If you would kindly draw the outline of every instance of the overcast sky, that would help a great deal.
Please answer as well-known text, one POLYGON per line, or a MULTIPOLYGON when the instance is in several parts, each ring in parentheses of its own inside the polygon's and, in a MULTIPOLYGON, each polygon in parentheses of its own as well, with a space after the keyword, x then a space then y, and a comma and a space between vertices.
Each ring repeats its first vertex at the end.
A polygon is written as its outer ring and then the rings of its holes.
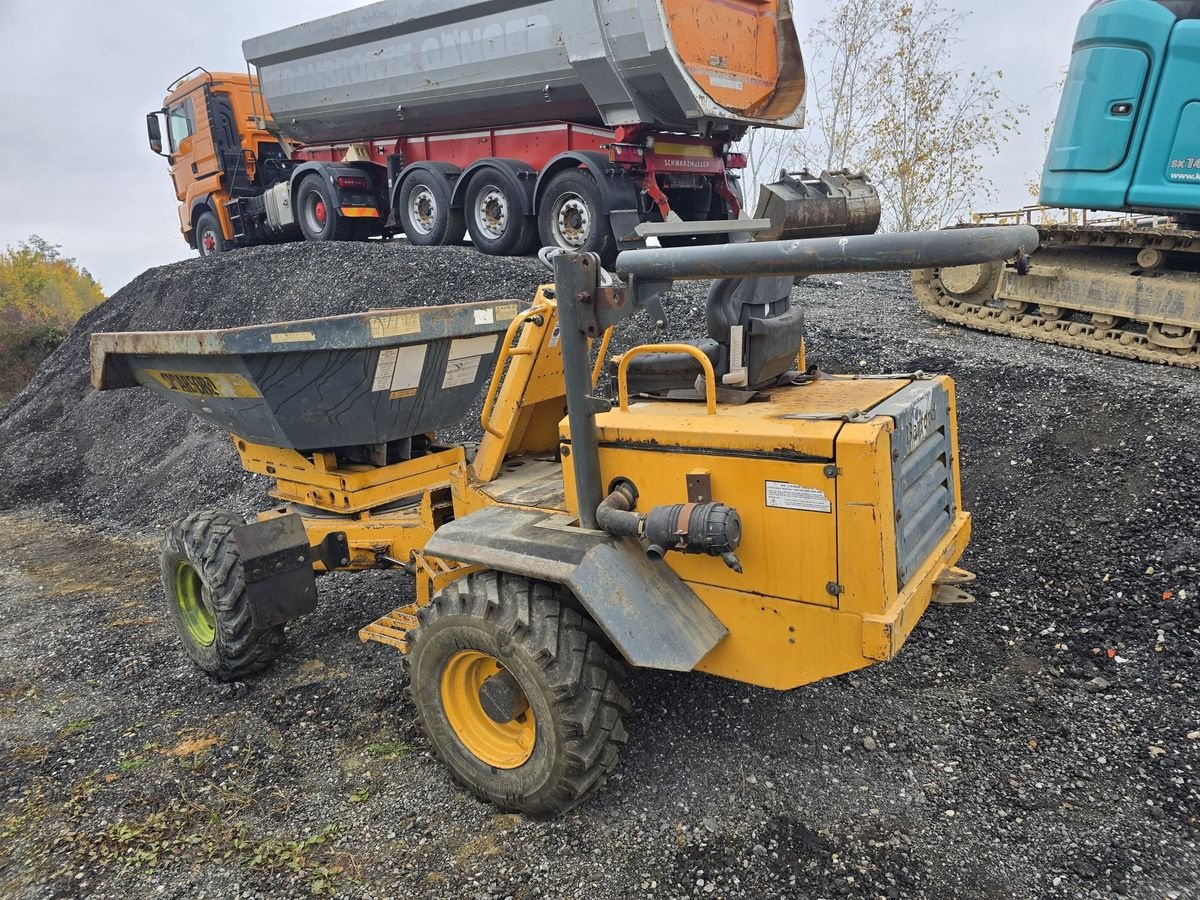
MULTIPOLYGON (((289 0, 285 3, 209 0, 201 4, 145 0, 100 3, 89 0, 0 0, 0 199, 0 246, 13 245, 34 233, 65 248, 112 293, 145 268, 185 257, 189 252, 178 232, 176 205, 165 161, 148 151, 143 114, 160 106, 168 83, 191 67, 244 70, 241 39, 359 5, 351 0, 289 0)), ((962 30, 959 63, 968 68, 987 67, 1005 70, 1004 91, 1014 104, 1027 104, 1032 111, 1023 131, 994 162, 993 173, 1000 190, 999 206, 1020 206, 1029 200, 1025 185, 1040 172, 1044 129, 1057 108, 1057 83, 1067 63, 1075 24, 1091 0, 1009 0, 1003 3, 942 0, 944 5, 970 13, 962 30)), ((801 32, 829 6, 824 0, 794 0, 801 32)))

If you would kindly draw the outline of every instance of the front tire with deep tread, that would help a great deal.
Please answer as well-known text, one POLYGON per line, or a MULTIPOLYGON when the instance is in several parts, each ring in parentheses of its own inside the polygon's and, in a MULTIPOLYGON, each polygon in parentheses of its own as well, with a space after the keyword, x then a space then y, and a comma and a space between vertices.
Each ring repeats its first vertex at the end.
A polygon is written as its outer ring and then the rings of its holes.
POLYGON ((576 610, 561 587, 509 574, 483 570, 444 587, 418 614, 419 626, 408 633, 409 695, 416 709, 420 727, 457 782, 481 799, 505 809, 543 818, 568 811, 601 787, 617 764, 619 747, 627 738, 622 719, 631 707, 620 686, 625 670, 596 624, 576 610), (524 762, 512 767, 490 765, 473 752, 451 723, 444 698, 444 684, 449 662, 467 650, 491 656, 520 685, 536 725, 532 751, 524 762))
POLYGON ((246 589, 242 560, 233 535, 234 529, 244 524, 243 518, 233 513, 219 510, 203 510, 176 521, 164 538, 161 547, 161 570, 169 614, 176 628, 186 653, 200 669, 223 681, 236 680, 262 670, 280 654, 284 639, 283 626, 260 628, 255 623, 246 589))

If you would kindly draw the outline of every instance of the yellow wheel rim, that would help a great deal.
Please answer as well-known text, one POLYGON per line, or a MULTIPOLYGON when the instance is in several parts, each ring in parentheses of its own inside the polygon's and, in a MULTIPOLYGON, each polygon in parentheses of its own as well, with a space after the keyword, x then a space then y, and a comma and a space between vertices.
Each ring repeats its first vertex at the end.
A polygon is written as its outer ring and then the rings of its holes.
POLYGON ((440 689, 443 708, 449 723, 464 746, 475 756, 487 765, 501 769, 515 769, 527 762, 533 754, 536 736, 536 721, 531 708, 507 723, 496 722, 485 712, 480 699, 480 691, 485 681, 505 670, 500 662, 488 654, 474 650, 463 650, 453 655, 447 662, 442 672, 440 689))
POLYGON ((189 562, 181 561, 176 568, 174 584, 174 598, 179 610, 184 629, 194 642, 200 646, 207 647, 214 643, 216 635, 215 615, 205 598, 203 583, 198 571, 189 562))

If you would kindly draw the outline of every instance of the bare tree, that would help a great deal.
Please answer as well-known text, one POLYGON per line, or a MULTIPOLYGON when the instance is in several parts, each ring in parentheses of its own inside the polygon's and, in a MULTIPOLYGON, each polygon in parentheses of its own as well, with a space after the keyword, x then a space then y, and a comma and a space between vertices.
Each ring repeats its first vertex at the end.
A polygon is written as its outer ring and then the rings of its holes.
POLYGON ((883 200, 885 227, 900 231, 935 228, 962 218, 974 198, 993 194, 993 185, 987 174, 991 160, 1016 127, 1024 110, 1007 106, 998 85, 1003 73, 992 70, 961 71, 948 64, 964 15, 942 8, 936 0, 839 0, 818 26, 811 41, 811 133, 804 145, 823 158, 827 167, 861 168, 871 176, 883 200))
POLYGON ((805 43, 809 49, 809 126, 800 145, 806 156, 827 169, 860 168, 868 155, 875 112, 871 95, 886 63, 886 29, 880 26, 891 17, 894 0, 843 0, 830 14, 819 21, 805 43))
POLYGON ((747 167, 741 185, 749 215, 754 213, 760 187, 776 180, 781 169, 799 169, 805 160, 798 154, 796 133, 778 129, 758 127, 750 129, 745 138, 743 146, 747 162, 747 167))

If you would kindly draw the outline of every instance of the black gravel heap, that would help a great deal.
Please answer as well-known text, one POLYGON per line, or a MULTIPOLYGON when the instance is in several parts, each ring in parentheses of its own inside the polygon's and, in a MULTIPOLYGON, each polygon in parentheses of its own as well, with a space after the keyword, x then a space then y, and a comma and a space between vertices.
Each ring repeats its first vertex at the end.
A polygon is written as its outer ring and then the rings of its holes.
POLYGON ((60 504, 67 513, 93 522, 127 526, 162 525, 200 506, 223 504, 250 510, 264 502, 264 482, 241 471, 227 436, 188 413, 140 389, 100 393, 90 389, 87 343, 92 332, 182 330, 222 328, 358 312, 373 308, 451 303, 513 297, 527 300, 549 273, 533 260, 489 257, 465 247, 420 249, 374 242, 365 244, 288 244, 262 247, 150 269, 83 318, 60 348, 44 363, 29 386, 0 411, 0 508, 31 502, 60 504))

